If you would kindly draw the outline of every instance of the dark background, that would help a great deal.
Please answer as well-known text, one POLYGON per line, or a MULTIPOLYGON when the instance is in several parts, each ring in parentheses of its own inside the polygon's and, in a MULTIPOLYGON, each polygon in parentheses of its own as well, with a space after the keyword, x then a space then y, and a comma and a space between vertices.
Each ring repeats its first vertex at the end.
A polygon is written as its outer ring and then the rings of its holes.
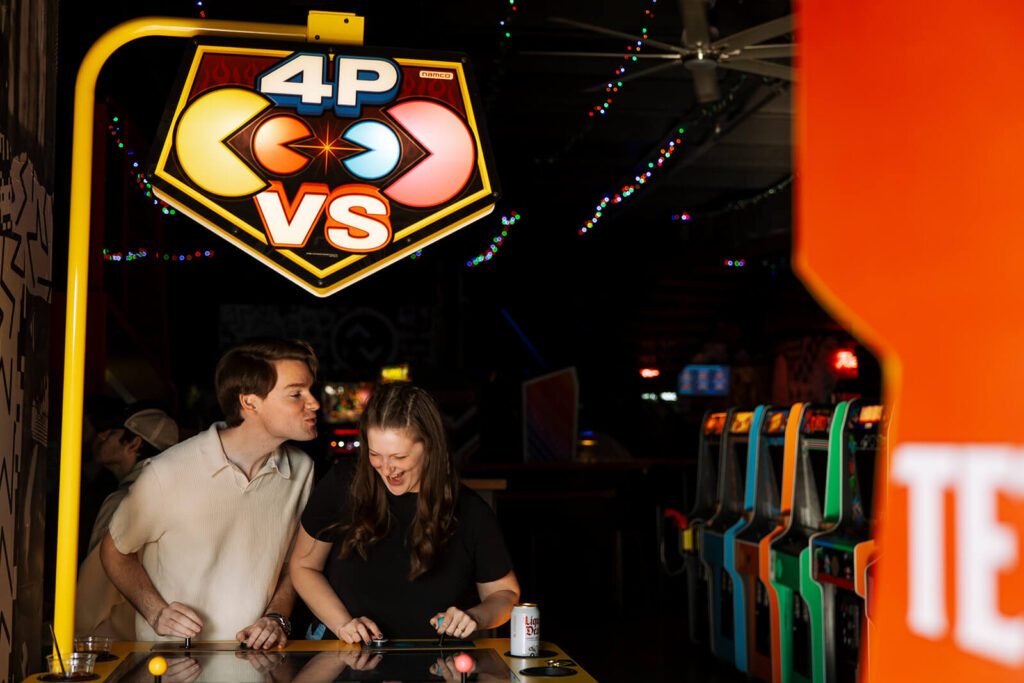
MULTIPOLYGON (((132 177, 132 162, 145 161, 187 47, 182 40, 146 39, 125 47, 105 66, 98 88, 86 391, 161 400, 191 434, 219 417, 212 391, 213 366, 226 345, 250 336, 270 334, 309 339, 324 362, 320 381, 373 380, 383 363, 409 363, 414 380, 438 395, 467 476, 505 478, 508 488, 497 495, 497 507, 523 586, 523 598, 540 603, 545 636, 560 644, 600 680, 626 680, 642 671, 648 680, 684 680, 681 583, 658 566, 656 532, 660 507, 688 508, 700 417, 707 408, 830 399, 836 391, 878 392, 878 370, 870 356, 818 306, 789 268, 792 234, 791 89, 788 83, 721 70, 722 101, 705 107, 695 102, 686 70, 679 66, 624 84, 605 114, 588 115, 608 94, 589 91, 623 63, 621 58, 535 55, 539 52, 623 52, 627 41, 549 21, 559 16, 678 44, 682 26, 674 3, 573 0, 506 2, 270 2, 228 0, 139 2, 123 0, 97 6, 60 2, 58 167, 69 168, 72 90, 77 66, 89 45, 107 29, 132 17, 158 15, 304 24, 308 9, 356 12, 366 17, 366 45, 467 52, 472 60, 503 193, 494 214, 326 299, 318 299, 181 215, 164 215, 132 177), (522 381, 573 366, 579 380, 579 429, 597 434, 596 463, 523 465, 522 381), (645 401, 640 395, 672 390, 684 364, 725 363, 734 371, 730 397, 645 401), (183 262, 107 261, 102 253, 141 250, 214 254, 183 262), (855 387, 829 373, 832 349, 855 348, 863 366, 855 387), (598 203, 650 169, 653 177, 623 202, 607 207, 595 228, 579 234, 598 203), (493 259, 471 269, 466 263, 486 250, 512 211, 520 216, 493 259), (650 168, 680 127, 686 131, 663 166, 650 168), (641 367, 658 367, 660 378, 641 379, 641 367), (692 220, 672 220, 685 210, 692 220)), ((710 21, 724 35, 789 13, 789 2, 710 1, 710 21)), ((57 179, 57 243, 66 237, 68 173, 57 179)), ((65 289, 66 249, 57 247, 55 291, 65 289)), ((690 673, 713 677, 718 669, 694 652, 690 673)), ((54 365, 60 364, 63 319, 54 319, 54 365)), ((322 438, 308 449, 326 467, 326 445, 322 438)))

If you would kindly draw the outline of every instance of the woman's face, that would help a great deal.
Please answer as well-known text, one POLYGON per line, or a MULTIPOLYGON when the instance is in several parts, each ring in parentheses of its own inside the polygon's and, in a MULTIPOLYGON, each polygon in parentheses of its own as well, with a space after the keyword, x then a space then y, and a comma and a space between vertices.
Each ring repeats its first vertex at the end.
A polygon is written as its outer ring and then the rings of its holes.
POLYGON ((379 474, 390 492, 395 495, 401 495, 410 492, 419 492, 425 457, 425 451, 422 441, 413 439, 408 429, 385 429, 370 427, 367 431, 367 440, 370 464, 379 474))

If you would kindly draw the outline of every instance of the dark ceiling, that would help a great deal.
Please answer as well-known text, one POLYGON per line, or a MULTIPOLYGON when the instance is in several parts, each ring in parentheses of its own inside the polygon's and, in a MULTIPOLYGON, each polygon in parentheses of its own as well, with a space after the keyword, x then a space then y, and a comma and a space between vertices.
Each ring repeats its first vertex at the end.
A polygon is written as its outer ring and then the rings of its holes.
MULTIPOLYGON (((410 278, 426 277, 444 297, 455 291, 461 308, 459 362, 487 362, 487 354, 509 355, 514 345, 532 372, 580 362, 579 354, 633 376, 638 364, 661 364, 671 374, 712 347, 770 359, 772 342, 788 335, 834 327, 789 271, 792 185, 791 86, 787 81, 718 68, 721 101, 698 104, 689 70, 656 57, 624 61, 630 41, 554 20, 560 18, 638 36, 644 28, 650 40, 677 45, 683 40, 679 7, 673 2, 593 0, 458 0, 454 2, 283 2, 204 0, 202 8, 208 18, 303 23, 309 9, 357 12, 366 17, 366 44, 465 52, 471 56, 503 191, 494 215, 469 226, 424 251, 425 265, 397 264, 327 300, 317 300, 242 255, 221 250, 222 267, 201 282, 200 298, 221 289, 222 296, 340 306, 408 293, 410 278), (465 263, 484 251, 501 228, 498 217, 514 211, 521 216, 493 261, 471 269, 465 263), (607 82, 624 63, 626 76, 658 63, 666 66, 656 73, 629 80, 614 94, 593 87, 607 82), (486 329, 485 319, 508 340, 472 336, 473 328, 486 329), (608 201, 596 226, 580 235, 602 200, 608 201), (629 185, 637 185, 619 204, 614 197, 629 185), (610 97, 611 104, 603 115, 594 109, 610 97), (652 176, 639 186, 635 179, 649 170, 652 176), (563 53, 606 53, 613 56, 576 56, 563 53), (743 269, 725 264, 742 259, 743 269), (690 221, 672 219, 686 211, 690 221)), ((105 69, 98 93, 116 103, 144 138, 153 135, 185 49, 179 40, 146 40, 122 49, 105 69)), ((86 47, 108 27, 133 17, 159 14, 198 17, 196 0, 122 1, 85 14, 79 3, 61 3, 61 95, 68 106, 73 69, 86 47)), ((713 35, 724 36, 789 14, 785 0, 713 0, 706 5, 713 35)), ((224 244, 199 228, 168 223, 168 242, 183 234, 219 247, 224 244)), ((662 52, 647 44, 640 54, 662 52)), ((793 36, 781 35, 772 42, 789 42, 793 36)))

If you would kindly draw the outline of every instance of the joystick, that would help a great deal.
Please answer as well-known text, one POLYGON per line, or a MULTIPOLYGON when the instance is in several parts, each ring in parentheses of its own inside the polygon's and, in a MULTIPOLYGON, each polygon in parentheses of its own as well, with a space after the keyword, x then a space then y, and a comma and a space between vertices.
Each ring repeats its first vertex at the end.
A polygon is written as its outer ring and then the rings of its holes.
POLYGON ((380 648, 384 646, 388 642, 388 638, 382 637, 375 637, 370 639, 369 644, 372 648, 380 648))
POLYGON ((465 653, 461 653, 454 658, 454 665, 456 669, 461 675, 461 682, 466 683, 468 673, 472 671, 474 664, 472 657, 465 653))
POLYGON ((154 683, 161 683, 161 677, 167 670, 167 662, 165 658, 161 656, 153 656, 148 663, 148 670, 150 674, 154 676, 154 683))

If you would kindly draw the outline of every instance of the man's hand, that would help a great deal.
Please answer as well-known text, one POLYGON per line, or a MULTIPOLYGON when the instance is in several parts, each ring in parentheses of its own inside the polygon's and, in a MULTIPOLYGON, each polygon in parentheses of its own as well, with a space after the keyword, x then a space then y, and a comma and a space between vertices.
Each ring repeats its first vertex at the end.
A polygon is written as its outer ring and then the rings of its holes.
POLYGON ((243 629, 236 634, 236 640, 244 643, 251 649, 267 649, 275 647, 284 647, 287 643, 288 639, 277 619, 264 616, 253 624, 243 629))
POLYGON ((192 683, 197 680, 202 672, 202 668, 196 660, 189 657, 183 658, 173 658, 169 659, 166 672, 162 677, 163 683, 192 683))
POLYGON ((193 609, 181 603, 172 602, 159 610, 155 617, 149 621, 150 625, 159 636, 176 636, 182 638, 192 638, 198 635, 203 626, 202 619, 193 609))

